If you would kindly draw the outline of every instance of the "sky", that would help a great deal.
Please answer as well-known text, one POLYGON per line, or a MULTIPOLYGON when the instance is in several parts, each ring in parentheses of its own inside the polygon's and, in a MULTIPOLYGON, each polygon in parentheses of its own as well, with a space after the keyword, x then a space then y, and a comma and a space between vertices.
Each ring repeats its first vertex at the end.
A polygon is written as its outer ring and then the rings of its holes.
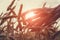
MULTIPOLYGON (((23 12, 31 9, 38 8, 42 7, 45 2, 46 2, 46 7, 54 7, 60 4, 60 0, 16 0, 15 3, 17 6, 15 10, 17 12, 18 12, 20 4, 23 4, 23 12)), ((0 13, 4 11, 5 13, 6 9, 13 0, 0 0, 0 13)))
MULTIPOLYGON (((23 8, 22 12, 24 12, 31 9, 37 8, 41 8, 46 1, 46 7, 55 7, 60 4, 60 0, 16 0, 14 5, 17 5, 15 9, 16 14, 17 13, 19 9, 20 4, 23 4, 23 8)), ((9 5, 13 0, 0 0, 0 14, 3 12, 8 12, 6 10, 9 5)), ((60 25, 60 22, 59 23, 60 25)))

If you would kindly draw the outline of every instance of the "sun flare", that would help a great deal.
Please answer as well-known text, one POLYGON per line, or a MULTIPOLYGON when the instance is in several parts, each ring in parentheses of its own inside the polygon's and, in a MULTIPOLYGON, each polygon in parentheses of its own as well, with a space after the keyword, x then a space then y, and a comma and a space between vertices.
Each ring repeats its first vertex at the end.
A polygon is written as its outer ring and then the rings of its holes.
POLYGON ((28 19, 35 16, 34 12, 29 12, 31 13, 26 14, 25 18, 28 19))

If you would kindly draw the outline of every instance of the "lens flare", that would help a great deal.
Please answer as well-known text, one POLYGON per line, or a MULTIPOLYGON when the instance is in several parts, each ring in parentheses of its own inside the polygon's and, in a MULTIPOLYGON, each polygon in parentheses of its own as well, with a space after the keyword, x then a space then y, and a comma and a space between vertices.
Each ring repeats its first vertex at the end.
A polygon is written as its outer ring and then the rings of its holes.
POLYGON ((35 13, 33 12, 29 12, 31 13, 26 14, 25 19, 27 19, 31 18, 35 16, 35 13))

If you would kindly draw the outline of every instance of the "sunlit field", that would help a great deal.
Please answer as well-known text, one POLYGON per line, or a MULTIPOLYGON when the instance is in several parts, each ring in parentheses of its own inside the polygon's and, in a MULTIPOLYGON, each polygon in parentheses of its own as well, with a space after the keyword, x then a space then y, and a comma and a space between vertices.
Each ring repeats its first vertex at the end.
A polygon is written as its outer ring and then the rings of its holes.
POLYGON ((0 0, 0 40, 60 40, 60 37, 59 39, 60 35, 60 0, 0 0))

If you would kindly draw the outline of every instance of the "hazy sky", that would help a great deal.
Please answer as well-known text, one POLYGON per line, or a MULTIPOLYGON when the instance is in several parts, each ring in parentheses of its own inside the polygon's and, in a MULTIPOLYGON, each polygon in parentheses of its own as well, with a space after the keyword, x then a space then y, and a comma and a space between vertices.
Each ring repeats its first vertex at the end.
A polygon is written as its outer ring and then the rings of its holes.
MULTIPOLYGON (((49 7, 53 7, 58 5, 59 3, 60 5, 60 0, 16 0, 15 4, 17 4, 17 6, 15 10, 18 12, 18 11, 20 4, 23 4, 23 11, 25 11, 29 10, 33 8, 37 8, 42 7, 43 3, 46 2, 47 2, 46 6, 49 7)), ((8 6, 12 1, 13 0, 0 0, 0 13, 4 11, 6 11, 6 9, 8 6)))
MULTIPOLYGON (((14 5, 18 5, 17 6, 15 10, 17 12, 18 12, 20 4, 23 4, 23 12, 31 9, 38 8, 42 7, 45 1, 46 2, 47 2, 46 6, 49 7, 54 7, 60 4, 60 0, 16 0, 14 5)), ((0 0, 0 14, 2 12, 6 12, 6 9, 12 1, 13 0, 0 0)), ((60 26, 60 21, 59 24, 60 26)))

